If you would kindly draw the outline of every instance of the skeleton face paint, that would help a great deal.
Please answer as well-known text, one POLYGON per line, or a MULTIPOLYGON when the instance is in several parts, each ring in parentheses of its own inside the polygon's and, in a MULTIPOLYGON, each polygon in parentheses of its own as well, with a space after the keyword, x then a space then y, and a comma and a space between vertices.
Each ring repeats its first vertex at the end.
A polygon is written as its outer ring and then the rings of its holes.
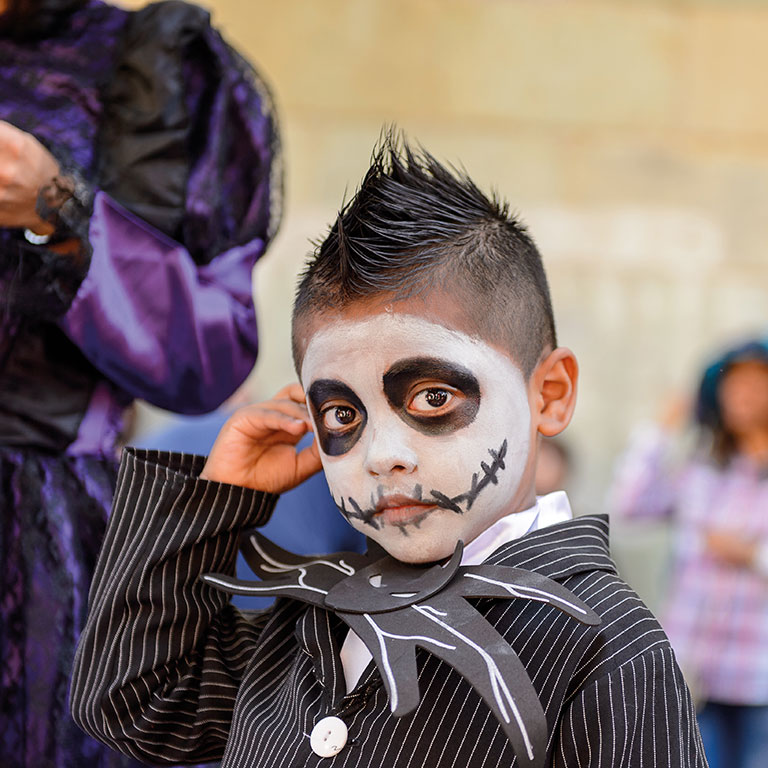
POLYGON ((480 387, 472 373, 461 366, 434 358, 410 358, 396 363, 384 374, 383 383, 384 393, 397 414, 407 423, 426 434, 449 434, 468 425, 474 420, 480 405, 480 387), (455 403, 453 408, 440 410, 449 402, 450 392, 438 388, 425 390, 422 396, 422 408, 409 408, 408 398, 419 383, 424 381, 425 377, 447 384, 464 395, 463 399, 455 403))
POLYGON ((393 556, 407 562, 422 562, 449 556, 459 538, 467 543, 502 516, 514 510, 515 496, 527 464, 530 441, 530 414, 525 381, 511 358, 480 340, 415 315, 384 312, 359 319, 342 319, 321 327, 311 338, 306 349, 301 375, 320 448, 322 462, 334 501, 353 526, 381 544, 393 556))
POLYGON ((323 453, 330 456, 337 456, 345 454, 354 446, 366 424, 367 418, 365 407, 350 388, 341 381, 330 379, 321 379, 313 382, 308 392, 308 403, 312 411, 318 441, 323 453))

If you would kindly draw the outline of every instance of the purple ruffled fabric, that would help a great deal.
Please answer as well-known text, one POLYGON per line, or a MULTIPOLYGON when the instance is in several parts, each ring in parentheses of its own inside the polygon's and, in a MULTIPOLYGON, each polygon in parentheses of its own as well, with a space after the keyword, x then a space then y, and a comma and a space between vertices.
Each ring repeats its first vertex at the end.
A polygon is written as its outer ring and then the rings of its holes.
MULTIPOLYGON (((80 732, 70 718, 67 703, 70 667, 80 628, 84 622, 90 577, 103 533, 116 476, 114 461, 99 458, 57 456, 32 449, 0 447, 0 764, 6 768, 80 768, 114 768, 139 765, 112 752, 80 732)), ((77 14, 51 38, 18 43, 0 36, 0 117, 34 134, 65 164, 93 173, 95 141, 101 112, 99 100, 100 78, 111 71, 115 47, 127 15, 123 12, 93 3, 86 14, 77 14), (57 72, 50 72, 50 62, 56 61, 57 72)), ((15 230, 0 229, 0 377, 13 344, 22 340, 31 315, 37 323, 64 313, 87 271, 41 248, 30 247, 15 230)))
POLYGON ((77 729, 68 714, 67 691, 73 653, 85 615, 89 583, 111 502, 116 473, 115 448, 125 408, 136 396, 183 413, 211 411, 234 391, 254 365, 258 343, 249 276, 280 220, 281 180, 277 129, 267 88, 209 25, 206 12, 178 2, 160 3, 135 13, 88 0, 67 16, 53 15, 54 24, 19 39, 0 23, 0 118, 36 136, 56 157, 64 172, 77 178, 81 204, 60 211, 66 230, 78 236, 81 252, 72 260, 25 241, 20 231, 0 228, 0 767, 5 768, 114 768, 139 765, 90 739, 77 729))
POLYGON ((44 456, 35 451, 0 449, 0 660, 0 764, 5 768, 83 768, 112 768, 141 765, 95 742, 77 729, 70 717, 67 705, 70 665, 85 616, 90 578, 101 542, 117 472, 112 462, 85 457, 44 456))

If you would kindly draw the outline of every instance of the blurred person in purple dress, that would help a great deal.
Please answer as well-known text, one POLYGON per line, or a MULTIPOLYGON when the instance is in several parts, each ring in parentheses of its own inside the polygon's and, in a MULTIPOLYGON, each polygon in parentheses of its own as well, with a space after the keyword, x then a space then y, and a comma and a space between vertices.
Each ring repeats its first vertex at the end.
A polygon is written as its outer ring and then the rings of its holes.
POLYGON ((87 594, 116 480, 115 446, 125 408, 135 397, 183 413, 202 413, 217 407, 247 376, 257 355, 257 333, 251 290, 251 269, 274 233, 280 216, 281 178, 279 139, 269 91, 257 73, 212 30, 206 11, 180 2, 159 3, 134 13, 93 0, 0 0, 0 764, 5 768, 97 768, 133 764, 85 736, 70 719, 67 706, 70 666, 86 608, 87 594))
POLYGON ((731 347, 707 368, 700 384, 694 410, 700 439, 695 453, 679 467, 670 466, 668 459, 675 432, 691 411, 678 399, 667 408, 660 425, 649 425, 635 432, 620 462, 612 491, 613 511, 628 517, 660 518, 671 515, 675 524, 674 560, 668 586, 668 599, 662 622, 701 705, 699 723, 710 768, 763 768, 768 760, 768 337, 731 347))

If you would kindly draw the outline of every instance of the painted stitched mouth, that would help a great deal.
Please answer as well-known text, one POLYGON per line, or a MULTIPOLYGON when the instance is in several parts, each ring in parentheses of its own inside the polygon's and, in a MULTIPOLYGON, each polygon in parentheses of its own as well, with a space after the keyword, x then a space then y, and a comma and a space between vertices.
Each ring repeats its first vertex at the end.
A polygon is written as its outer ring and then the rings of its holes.
POLYGON ((492 461, 489 465, 485 460, 480 462, 481 472, 473 473, 468 491, 451 498, 435 489, 431 490, 425 499, 420 485, 415 486, 413 495, 392 494, 381 496, 377 502, 371 499, 371 507, 364 508, 351 496, 336 503, 342 514, 349 520, 354 519, 362 521, 377 530, 386 522, 391 522, 384 515, 383 510, 396 508, 387 505, 393 502, 397 505, 402 502, 412 510, 417 506, 423 507, 424 512, 411 515, 404 512, 400 522, 391 521, 404 532, 404 526, 412 524, 418 526, 425 517, 436 508, 442 508, 462 515, 470 509, 481 492, 489 485, 498 483, 498 475, 504 469, 508 443, 506 438, 498 450, 487 449, 492 461))
POLYGON ((406 525, 418 525, 433 511, 439 507, 434 503, 429 503, 406 496, 396 495, 394 496, 382 497, 375 507, 376 511, 373 518, 379 525, 384 524, 401 528, 406 525))
POLYGON ((390 510, 394 510, 402 508, 425 507, 430 507, 434 506, 434 502, 425 502, 421 497, 417 498, 402 494, 389 494, 381 497, 374 507, 375 513, 378 514, 390 510))
POLYGON ((409 524, 418 524, 431 512, 441 505, 433 500, 425 501, 421 495, 421 486, 417 485, 414 489, 413 495, 407 494, 386 494, 381 496, 377 502, 371 499, 371 506, 363 509, 351 496, 336 505, 347 519, 357 519, 378 530, 386 524, 402 527, 409 524))

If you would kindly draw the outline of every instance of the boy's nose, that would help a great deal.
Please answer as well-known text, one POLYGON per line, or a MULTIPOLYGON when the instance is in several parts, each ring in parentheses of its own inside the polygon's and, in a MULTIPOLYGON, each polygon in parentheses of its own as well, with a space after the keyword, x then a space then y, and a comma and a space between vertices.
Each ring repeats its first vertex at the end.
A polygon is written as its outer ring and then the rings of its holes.
POLYGON ((364 468, 371 474, 377 476, 384 476, 399 473, 409 474, 417 468, 417 460, 416 455, 399 429, 386 428, 371 431, 365 457, 364 468))

